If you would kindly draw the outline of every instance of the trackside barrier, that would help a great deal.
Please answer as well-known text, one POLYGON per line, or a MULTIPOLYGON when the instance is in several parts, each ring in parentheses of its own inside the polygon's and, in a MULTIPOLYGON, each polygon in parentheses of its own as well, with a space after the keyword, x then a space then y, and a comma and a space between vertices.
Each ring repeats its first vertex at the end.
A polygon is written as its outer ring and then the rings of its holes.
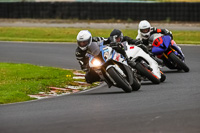
POLYGON ((9 2, 5 3, 0 3, 0 18, 25 18, 46 19, 50 18, 65 19, 92 19, 90 20, 99 19, 120 19, 125 20, 129 19, 134 20, 141 20, 145 19, 150 20, 156 20, 156 21, 160 20, 181 21, 200 21, 200 2, 192 3, 183 2, 183 3, 178 2, 176 3, 113 3, 105 2, 107 3, 99 2, 16 2, 12 3, 9 2))

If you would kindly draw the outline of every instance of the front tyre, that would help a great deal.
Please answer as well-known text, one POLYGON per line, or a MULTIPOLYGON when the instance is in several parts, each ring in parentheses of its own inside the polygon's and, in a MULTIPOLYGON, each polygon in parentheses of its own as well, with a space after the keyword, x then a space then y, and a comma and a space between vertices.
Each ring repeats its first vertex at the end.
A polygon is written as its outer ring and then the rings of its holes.
POLYGON ((185 71, 185 72, 189 72, 189 69, 187 65, 182 61, 180 61, 182 60, 178 58, 175 54, 175 52, 174 54, 173 52, 169 54, 169 58, 175 62, 173 63, 176 63, 178 67, 179 68, 185 71))
POLYGON ((126 93, 130 93, 132 90, 132 88, 127 80, 123 77, 121 77, 123 76, 118 73, 120 72, 118 72, 112 67, 110 67, 107 71, 108 73, 111 77, 117 84, 116 86, 122 88, 126 93))
POLYGON ((166 75, 161 71, 160 70, 161 76, 160 82, 164 82, 166 79, 166 75))
POLYGON ((132 91, 137 91, 141 88, 141 84, 137 79, 133 78, 133 84, 131 85, 132 89, 132 91))
POLYGON ((153 74, 153 73, 140 63, 138 62, 135 67, 136 67, 136 69, 141 75, 146 77, 147 78, 151 81, 153 82, 151 83, 158 84, 160 83, 160 79, 153 74))

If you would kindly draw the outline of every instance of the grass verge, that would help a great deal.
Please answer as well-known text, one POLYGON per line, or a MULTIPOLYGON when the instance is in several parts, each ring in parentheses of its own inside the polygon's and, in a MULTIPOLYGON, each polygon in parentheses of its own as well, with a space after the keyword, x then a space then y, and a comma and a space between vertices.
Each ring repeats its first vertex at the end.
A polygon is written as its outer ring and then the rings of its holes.
POLYGON ((40 92, 48 92, 50 87, 54 86, 55 87, 64 87, 67 85, 73 85, 74 83, 73 74, 73 70, 67 70, 59 68, 47 67, 38 66, 29 64, 25 64, 5 63, 0 63, 0 74, 1 72, 0 81, 0 104, 12 103, 17 102, 32 100, 35 98, 31 98, 27 95, 32 94, 37 94, 40 92), (71 76, 66 76, 66 75, 70 75, 71 76))
MULTIPOLYGON (((43 42, 76 42, 76 37, 79 31, 84 29, 82 28, 54 28, 50 27, 46 28, 41 28, 35 27, 37 28, 29 27, 0 27, 0 40, 3 41, 24 41, 43 42)), ((173 32, 174 40, 175 40, 177 44, 200 44, 200 40, 199 35, 200 37, 200 32, 198 31, 171 31, 173 32)), ((96 36, 109 37, 110 32, 114 29, 93 29, 87 28, 92 34, 94 36, 96 36)), ((137 30, 135 30, 123 29, 122 32, 127 36, 134 38, 137 36, 137 30)))

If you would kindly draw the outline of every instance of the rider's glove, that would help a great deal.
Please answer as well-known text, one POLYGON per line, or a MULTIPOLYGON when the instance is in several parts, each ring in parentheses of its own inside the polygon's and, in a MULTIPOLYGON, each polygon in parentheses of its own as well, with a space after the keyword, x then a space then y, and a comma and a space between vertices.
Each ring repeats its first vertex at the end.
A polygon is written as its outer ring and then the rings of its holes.
POLYGON ((117 43, 115 42, 111 42, 109 46, 113 48, 113 47, 117 47, 117 43))
POLYGON ((125 49, 124 48, 124 46, 119 42, 113 42, 115 43, 110 43, 110 47, 115 48, 125 49))
POLYGON ((117 45, 120 49, 124 49, 124 45, 123 47, 122 43, 117 43, 117 45))
POLYGON ((126 56, 125 49, 124 51, 124 46, 121 44, 123 43, 117 42, 113 43, 110 43, 110 47, 111 47, 119 53, 120 53, 124 56, 126 56))

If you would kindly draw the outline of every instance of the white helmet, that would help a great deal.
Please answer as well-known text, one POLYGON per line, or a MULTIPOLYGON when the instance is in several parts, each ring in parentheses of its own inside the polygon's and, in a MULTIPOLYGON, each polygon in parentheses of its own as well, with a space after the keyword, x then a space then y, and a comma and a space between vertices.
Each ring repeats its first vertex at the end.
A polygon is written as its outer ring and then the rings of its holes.
POLYGON ((86 50, 88 46, 92 43, 92 37, 91 33, 87 30, 82 30, 78 33, 77 38, 77 42, 80 49, 85 50, 86 50))
POLYGON ((147 39, 151 36, 150 35, 151 26, 149 22, 145 20, 141 21, 140 20, 139 27, 138 28, 140 33, 142 37, 142 38, 147 39))

